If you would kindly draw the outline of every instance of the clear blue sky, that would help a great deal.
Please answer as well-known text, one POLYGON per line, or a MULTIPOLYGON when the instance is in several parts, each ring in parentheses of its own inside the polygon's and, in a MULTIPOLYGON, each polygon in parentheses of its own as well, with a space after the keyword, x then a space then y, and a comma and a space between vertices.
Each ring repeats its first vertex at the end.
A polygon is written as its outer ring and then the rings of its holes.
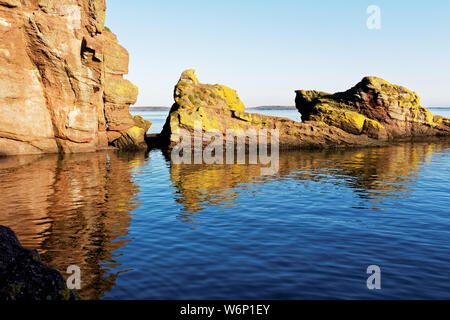
POLYGON ((420 1, 393 0, 376 1, 355 0, 339 1, 331 0, 321 1, 281 0, 274 1, 256 0, 173 0, 169 1, 163 0, 107 0, 107 13, 106 24, 118 36, 120 43, 128 49, 131 55, 129 79, 139 86, 140 95, 136 106, 170 106, 173 102, 173 88, 183 70, 194 68, 201 83, 224 84, 237 90, 244 103, 249 107, 264 105, 294 105, 294 89, 314 89, 331 92, 346 90, 368 75, 379 76, 393 83, 404 85, 420 94, 424 106, 450 106, 450 0, 420 1), (366 8, 373 3, 381 8, 381 30, 369 30, 366 25, 367 17, 366 8))

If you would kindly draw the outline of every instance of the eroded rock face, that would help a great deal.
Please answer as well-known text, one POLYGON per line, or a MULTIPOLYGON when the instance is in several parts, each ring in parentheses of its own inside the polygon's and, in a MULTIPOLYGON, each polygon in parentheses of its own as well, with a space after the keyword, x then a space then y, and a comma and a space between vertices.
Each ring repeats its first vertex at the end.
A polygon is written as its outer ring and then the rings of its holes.
MULTIPOLYGON (((281 149, 309 148, 321 148, 341 146, 374 145, 380 145, 379 141, 365 136, 354 135, 339 128, 320 123, 311 122, 307 124, 298 122, 285 118, 274 117, 248 113, 244 112, 245 107, 235 91, 225 86, 202 84, 198 81, 194 70, 186 70, 182 75, 175 89, 174 97, 175 101, 161 135, 163 145, 173 149, 180 141, 180 130, 185 130, 193 133, 197 124, 200 124, 202 132, 219 132, 223 137, 224 144, 228 141, 228 132, 235 136, 241 136, 252 130, 256 131, 267 130, 267 143, 271 142, 271 130, 279 130, 279 144, 281 149)), ((206 140, 202 143, 207 146, 211 141, 206 140)))
POLYGON ((0 155, 91 152, 104 148, 132 130, 135 124, 128 110, 130 104, 135 103, 138 92, 137 88, 122 76, 128 73, 128 51, 119 45, 116 38, 111 32, 104 30, 105 8, 105 0, 34 0, 0 0, 0 7, 0 73, 0 155))
POLYGON ((366 77, 354 87, 345 92, 333 94, 315 91, 297 91, 296 105, 302 116, 302 120, 306 122, 314 121, 336 127, 354 135, 367 136, 374 139, 385 140, 392 140, 404 138, 441 136, 450 136, 450 120, 442 117, 432 115, 430 111, 420 105, 420 99, 417 94, 401 86, 393 85, 382 79, 374 77, 366 77))
POLYGON ((146 140, 146 133, 150 128, 152 124, 150 121, 146 120, 140 116, 136 116, 132 118, 133 122, 133 126, 120 136, 117 140, 113 141, 113 145, 118 148, 122 150, 140 150, 148 148, 146 140))
POLYGON ((6 227, 0 226, 0 301, 24 301, 71 300, 76 300, 76 295, 68 289, 62 276, 57 270, 49 268, 42 263, 37 252, 23 248, 12 230, 6 227))

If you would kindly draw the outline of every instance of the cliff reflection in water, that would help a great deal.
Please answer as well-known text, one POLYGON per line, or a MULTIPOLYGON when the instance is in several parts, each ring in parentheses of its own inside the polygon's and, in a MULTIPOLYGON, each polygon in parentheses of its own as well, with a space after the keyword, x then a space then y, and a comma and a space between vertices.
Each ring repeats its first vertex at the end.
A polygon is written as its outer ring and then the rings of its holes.
MULTIPOLYGON (((238 190, 249 189, 247 184, 260 184, 267 181, 288 179, 313 181, 317 182, 324 181, 340 186, 346 186, 353 189, 356 197, 361 198, 359 209, 378 209, 377 204, 382 203, 385 197, 393 197, 408 196, 409 185, 417 175, 419 164, 435 151, 450 148, 450 143, 404 143, 388 147, 378 148, 366 148, 339 150, 311 151, 288 151, 280 153, 280 170, 276 176, 261 176, 261 165, 213 165, 209 166, 176 164, 171 164, 171 178, 178 191, 177 202, 183 205, 184 211, 179 217, 184 222, 199 223, 195 218, 196 213, 209 206, 226 207, 236 205, 239 194, 238 190)), ((281 195, 284 190, 279 189, 281 195)))
POLYGON ((17 234, 22 243, 26 247, 38 250, 44 263, 61 271, 64 276, 68 266, 77 264, 82 270, 82 294, 83 298, 92 299, 100 298, 115 285, 116 278, 120 272, 120 265, 115 264, 114 251, 125 245, 126 240, 116 240, 120 237, 126 238, 131 219, 130 211, 138 207, 137 196, 139 190, 132 180, 131 169, 145 160, 145 154, 121 155, 114 153, 99 153, 64 156, 55 155, 7 158, 0 159, 0 201, 2 208, 0 215, 0 224, 11 227, 17 234))

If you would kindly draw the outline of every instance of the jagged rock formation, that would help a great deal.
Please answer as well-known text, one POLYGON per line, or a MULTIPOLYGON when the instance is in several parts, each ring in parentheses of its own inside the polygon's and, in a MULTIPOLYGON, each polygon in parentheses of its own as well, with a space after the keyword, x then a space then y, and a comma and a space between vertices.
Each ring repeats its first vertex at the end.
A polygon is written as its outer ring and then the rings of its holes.
MULTIPOLYGON (((356 136, 341 129, 318 123, 305 124, 285 118, 274 117, 248 113, 244 112, 245 107, 234 90, 222 85, 215 85, 201 84, 196 77, 194 70, 186 70, 182 75, 175 89, 174 97, 175 101, 160 137, 163 145, 172 148, 179 143, 181 137, 176 133, 183 129, 194 133, 196 123, 201 123, 203 132, 210 131, 220 132, 223 136, 225 144, 228 140, 227 132, 231 131, 236 136, 240 136, 251 130, 268 130, 268 144, 271 140, 271 130, 279 129, 279 144, 281 149, 308 148, 322 148, 340 146, 375 145, 379 145, 379 142, 366 136, 362 137, 356 136)), ((211 141, 203 141, 206 146, 211 141)))
POLYGON ((354 87, 345 92, 333 94, 315 91, 297 91, 296 105, 302 116, 302 120, 306 122, 313 121, 340 128, 347 132, 357 135, 365 135, 375 139, 384 140, 390 140, 413 137, 450 136, 450 120, 443 117, 432 115, 430 111, 420 105, 420 97, 415 93, 401 86, 393 85, 382 79, 374 77, 366 77, 354 87))
POLYGON ((23 248, 12 230, 6 227, 0 226, 0 301, 25 301, 71 300, 76 300, 76 295, 68 289, 62 276, 57 270, 49 268, 42 263, 37 252, 23 248))
MULTIPOLYGON (((392 85, 382 79, 368 77, 353 88, 343 93, 329 94, 316 91, 297 91, 296 105, 302 116, 303 122, 301 123, 288 119, 244 112, 245 108, 235 91, 225 86, 201 84, 196 77, 194 70, 186 70, 181 76, 174 93, 175 102, 159 139, 163 145, 172 148, 181 141, 179 133, 182 129, 194 133, 196 123, 201 125, 203 132, 218 132, 223 135, 225 144, 228 140, 227 132, 231 130, 236 137, 249 130, 268 130, 268 142, 270 143, 270 130, 275 129, 279 130, 279 144, 281 149, 312 148, 323 148, 349 146, 377 146, 385 144, 390 140, 399 140, 407 138, 450 136, 450 120, 439 116, 434 116, 426 109, 420 106, 420 99, 417 94, 399 86, 392 85)), ((203 141, 203 146, 208 145, 211 141, 203 141)))
POLYGON ((140 116, 136 116, 132 118, 133 120, 133 126, 129 129, 123 133, 119 132, 120 136, 118 139, 112 141, 112 144, 116 147, 123 150, 132 150, 147 149, 146 134, 151 127, 152 123, 140 116))
MULTIPOLYGON (((129 105, 135 103, 139 89, 122 77, 128 73, 128 51, 119 45, 115 36, 104 28, 105 12, 105 0, 61 0, 57 1, 45 0, 0 0, 0 66, 0 111, 2 115, 0 119, 0 155, 52 153, 60 152, 65 153, 90 152, 105 148, 109 145, 124 145, 115 142, 131 130, 131 135, 136 136, 135 131, 142 131, 136 125, 128 111, 129 105)), ((143 135, 139 134, 139 144, 142 148, 143 135)))

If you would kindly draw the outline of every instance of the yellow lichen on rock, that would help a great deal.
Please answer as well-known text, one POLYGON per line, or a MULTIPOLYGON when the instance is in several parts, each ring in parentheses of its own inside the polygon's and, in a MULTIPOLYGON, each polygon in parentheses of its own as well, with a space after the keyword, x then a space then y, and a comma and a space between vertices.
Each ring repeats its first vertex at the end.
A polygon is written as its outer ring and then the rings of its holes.
POLYGON ((113 145, 118 148, 124 150, 130 150, 143 149, 146 147, 145 136, 146 133, 144 129, 137 126, 134 126, 129 129, 118 139, 113 142, 113 145))
MULTIPOLYGON (((328 118, 323 118, 324 122, 321 126, 318 122, 311 124, 304 124, 285 118, 274 117, 257 114, 246 113, 245 108, 236 91, 226 86, 201 84, 195 75, 194 70, 186 70, 181 76, 174 90, 175 103, 172 108, 159 138, 166 147, 173 148, 180 142, 180 136, 182 132, 192 134, 200 129, 203 134, 210 133, 222 135, 224 143, 231 141, 236 137, 244 138, 246 145, 250 140, 250 136, 260 133, 266 135, 267 143, 273 142, 272 134, 276 135, 281 149, 304 148, 322 148, 340 145, 380 145, 380 143, 366 135, 362 135, 363 130, 371 131, 370 136, 378 136, 373 128, 379 128, 383 126, 365 120, 371 120, 352 110, 341 110, 330 105, 328 118), (324 123, 332 121, 339 123, 345 123, 347 127, 353 127, 354 135, 324 123), (367 129, 364 127, 367 121, 367 129)), ((313 96, 327 95, 324 93, 318 93, 313 96)), ((202 141, 205 146, 208 142, 202 141)))
POLYGON ((239 111, 243 111, 245 110, 245 106, 244 105, 238 96, 236 91, 226 86, 222 85, 216 85, 215 87, 218 94, 222 99, 224 99, 231 110, 239 111))
POLYGON ((450 119, 446 118, 442 116, 434 116, 433 119, 433 123, 437 124, 438 125, 442 123, 445 124, 450 125, 450 119))
POLYGON ((387 81, 383 79, 377 77, 371 76, 366 77, 366 78, 370 83, 376 87, 381 89, 384 86, 388 87, 392 87, 392 85, 387 81))
POLYGON ((195 70, 191 69, 183 72, 178 83, 176 85, 174 97, 175 101, 180 108, 191 108, 201 106, 216 106, 231 110, 244 111, 246 108, 238 96, 236 91, 224 85, 219 85, 201 84, 198 80, 195 74, 195 70))
POLYGON ((112 77, 106 81, 104 94, 105 96, 105 101, 110 102, 120 103, 127 104, 133 104, 136 102, 138 94, 138 88, 128 80, 120 78, 112 77))
POLYGON ((320 106, 318 114, 313 116, 311 120, 320 122, 328 125, 337 127, 354 134, 361 134, 366 123, 367 120, 375 127, 383 128, 383 126, 376 121, 369 119, 365 116, 357 112, 344 109, 340 109, 325 104, 320 106))
POLYGON ((398 85, 394 85, 380 78, 374 77, 366 77, 354 87, 346 91, 333 94, 328 94, 316 91, 307 91, 301 90, 297 91, 296 104, 302 116, 303 121, 316 121, 340 128, 345 131, 354 134, 366 134, 377 139, 391 139, 421 136, 441 136, 450 134, 450 129, 443 121, 437 122, 435 118, 430 111, 420 105, 420 98, 416 93, 398 85))
POLYGON ((120 135, 116 136, 112 142, 112 145, 118 148, 123 149, 143 149, 147 148, 146 139, 146 133, 150 128, 152 124, 150 121, 146 120, 141 116, 136 116, 133 118, 134 126, 132 126, 125 132, 120 135))
POLYGON ((194 69, 190 69, 183 72, 180 79, 180 83, 181 82, 187 81, 185 82, 191 85, 199 85, 199 82, 195 74, 195 70, 194 69))
POLYGON ((145 133, 151 128, 152 124, 152 122, 144 119, 142 116, 137 115, 133 117, 133 120, 137 127, 144 129, 145 133))
POLYGON ((127 135, 131 138, 136 141, 140 141, 138 140, 145 134, 145 130, 142 128, 135 126, 134 126, 127 131, 127 135))

